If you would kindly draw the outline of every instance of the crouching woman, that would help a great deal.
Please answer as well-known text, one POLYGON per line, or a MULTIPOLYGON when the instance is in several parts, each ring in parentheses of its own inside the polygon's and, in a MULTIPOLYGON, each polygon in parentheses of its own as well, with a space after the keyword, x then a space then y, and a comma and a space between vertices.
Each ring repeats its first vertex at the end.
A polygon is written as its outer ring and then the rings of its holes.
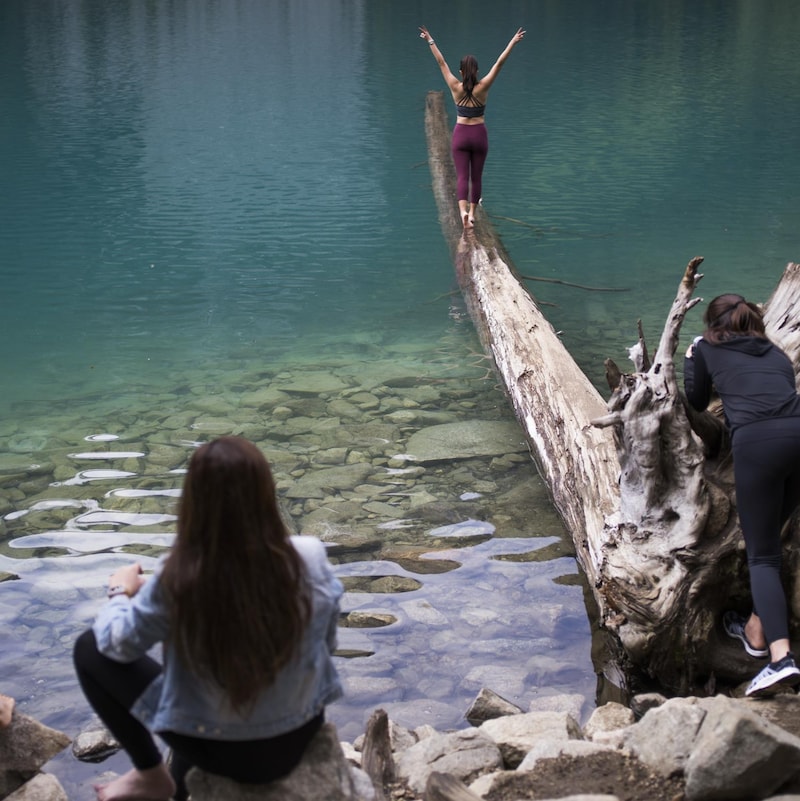
POLYGON ((184 776, 191 766, 244 783, 264 783, 286 776, 299 762, 307 746, 324 721, 325 706, 341 695, 341 685, 332 660, 342 586, 333 574, 322 544, 314 538, 290 536, 280 514, 272 474, 260 450, 247 440, 225 436, 200 446, 190 461, 180 502, 175 547, 146 581, 138 564, 125 566, 109 577, 109 599, 92 626, 76 642, 74 658, 80 684, 92 707, 129 755, 134 768, 107 785, 95 787, 100 801, 187 799, 184 776), (151 733, 156 732, 173 750, 169 770, 151 733), (163 665, 147 654, 157 643, 163 643, 163 665))

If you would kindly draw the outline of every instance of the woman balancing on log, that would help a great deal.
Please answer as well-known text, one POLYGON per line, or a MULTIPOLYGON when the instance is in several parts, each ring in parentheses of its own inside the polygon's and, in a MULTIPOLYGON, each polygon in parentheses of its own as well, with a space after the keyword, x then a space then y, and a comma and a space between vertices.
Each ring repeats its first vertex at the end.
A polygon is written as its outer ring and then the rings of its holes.
POLYGON ((420 26, 420 37, 426 40, 438 64, 456 107, 457 118, 452 137, 452 151, 457 177, 457 196, 460 215, 464 228, 473 228, 475 212, 482 195, 482 172, 488 152, 488 138, 484 117, 489 90, 514 47, 524 38, 525 30, 519 28, 487 74, 483 78, 478 78, 478 63, 474 56, 468 54, 462 58, 459 69, 460 79, 452 74, 433 38, 426 27, 420 26))
POLYGON ((800 672, 790 649, 787 602, 780 576, 782 528, 800 503, 800 398, 797 394, 793 367, 787 355, 767 338, 760 308, 737 294, 724 294, 711 301, 704 316, 706 329, 702 337, 697 337, 686 353, 684 378, 686 395, 691 405, 700 412, 708 406, 713 387, 721 399, 731 433, 737 507, 748 559, 753 610, 747 619, 730 610, 722 617, 726 634, 741 641, 748 655, 771 660, 748 685, 746 695, 756 697, 774 694, 780 687, 800 684, 800 672))
POLYGON ((95 788, 100 801, 187 799, 184 776, 191 766, 244 783, 262 784, 290 774, 323 722, 325 706, 341 695, 341 685, 332 661, 342 584, 334 577, 322 543, 315 538, 290 536, 282 520, 268 463, 255 445, 239 437, 223 437, 202 445, 190 459, 179 508, 176 539, 172 550, 146 582, 137 563, 123 567, 110 576, 107 602, 91 628, 79 637, 74 651, 78 679, 91 705, 132 759, 133 769, 108 784, 95 788), (150 732, 155 730, 173 751, 169 771, 150 732), (163 643, 163 666, 146 654, 156 643, 163 643))

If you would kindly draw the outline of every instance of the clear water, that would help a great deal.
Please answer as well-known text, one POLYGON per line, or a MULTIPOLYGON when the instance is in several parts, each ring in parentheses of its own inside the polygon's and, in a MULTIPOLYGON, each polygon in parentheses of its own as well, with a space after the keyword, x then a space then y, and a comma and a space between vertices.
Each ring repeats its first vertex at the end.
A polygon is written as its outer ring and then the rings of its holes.
MULTIPOLYGON (((352 389, 378 386, 387 376, 413 378, 461 420, 511 418, 462 310, 430 186, 423 122, 425 93, 442 87, 438 71, 415 26, 426 23, 452 65, 469 49, 486 69, 519 24, 528 30, 491 92, 488 121, 491 150, 484 181, 484 205, 522 274, 614 291, 600 292, 536 280, 529 284, 575 357, 599 387, 606 356, 623 363, 641 317, 653 346, 687 260, 705 255, 704 297, 731 289, 765 300, 789 260, 799 260, 800 192, 798 17, 793 0, 720 0, 650 3, 639 0, 498 0, 487 17, 485 3, 462 0, 456 19, 449 4, 260 0, 111 4, 95 0, 5 0, 0 6, 0 220, 2 391, 0 395, 0 568, 21 578, 0 584, 0 691, 16 695, 23 709, 73 733, 87 720, 69 663, 70 643, 96 610, 105 576, 132 551, 149 561, 170 541, 175 490, 192 443, 235 428, 274 449, 274 432, 246 395, 304 377, 335 373, 352 389), (75 458, 92 450, 146 454, 100 460, 75 458)), ((462 495, 482 489, 494 535, 447 542, 430 534, 434 524, 401 530, 379 514, 352 527, 379 544, 338 557, 341 576, 412 574, 423 586, 412 594, 348 592, 348 609, 382 610, 399 621, 382 629, 343 630, 343 644, 374 656, 341 660, 349 697, 330 711, 345 737, 356 737, 374 706, 384 704, 407 725, 455 726, 478 687, 486 683, 521 704, 558 690, 595 702, 590 632, 574 561, 533 467, 483 460, 428 473, 453 520, 464 520, 462 495), (459 569, 417 574, 398 556, 442 550, 459 569), (520 489, 527 491, 523 518, 515 519, 520 489)), ((63 756, 57 768, 68 784, 86 782, 82 770, 63 756)))

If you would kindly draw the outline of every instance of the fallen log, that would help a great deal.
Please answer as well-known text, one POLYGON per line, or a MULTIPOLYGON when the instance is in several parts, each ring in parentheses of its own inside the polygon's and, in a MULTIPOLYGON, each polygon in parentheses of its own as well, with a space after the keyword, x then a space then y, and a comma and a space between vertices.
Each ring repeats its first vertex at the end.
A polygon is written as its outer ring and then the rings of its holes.
POLYGON ((568 353, 549 322, 543 317, 529 291, 521 284, 500 241, 480 207, 473 229, 464 230, 459 218, 455 194, 455 174, 449 147, 450 135, 441 91, 427 94, 425 122, 433 184, 442 229, 454 257, 459 284, 485 350, 490 354, 528 439, 535 459, 548 485, 554 503, 573 535, 582 541, 579 557, 590 582, 599 579, 600 554, 592 552, 608 515, 612 515, 619 502, 617 483, 619 466, 611 433, 592 427, 590 421, 606 413, 605 401, 568 353))
MULTIPOLYGON (((474 229, 464 232, 457 210, 454 169, 450 152, 450 133, 441 91, 427 94, 425 124, 433 191, 437 204, 441 226, 454 260, 457 279, 484 349, 491 358, 528 441, 534 461, 545 480, 552 499, 575 543, 577 556, 598 608, 589 612, 602 622, 608 615, 603 598, 595 589, 602 581, 603 552, 599 550, 606 519, 619 507, 618 482, 619 466, 612 434, 592 427, 591 421, 607 412, 603 398, 579 368, 521 280, 481 206, 477 211, 474 229)), ((625 678, 618 661, 624 656, 617 638, 612 636, 597 653, 606 652, 610 658, 596 669, 607 676, 609 689, 621 686, 625 678)))
MULTIPOLYGON (((623 675, 648 674, 669 691, 698 693, 717 679, 739 682, 753 673, 752 662, 720 634, 718 622, 724 607, 747 604, 748 588, 741 536, 735 512, 730 458, 723 425, 710 411, 699 415, 686 408, 674 364, 681 322, 698 300, 692 298, 702 258, 693 259, 685 271, 654 357, 650 360, 641 330, 638 344, 630 350, 637 371, 627 375, 611 362, 606 365, 613 392, 608 404, 575 363, 521 281, 485 214, 479 208, 474 230, 462 230, 455 197, 455 174, 449 149, 449 129, 441 91, 427 95, 425 122, 430 167, 441 226, 453 256, 458 281, 483 346, 493 360, 555 505, 572 536, 578 559, 593 595, 600 621, 620 647, 623 675)), ((797 367, 800 356, 800 324, 794 311, 800 302, 800 272, 791 264, 767 306, 767 332, 787 351, 797 367)), ((790 590, 794 621, 800 613, 800 591, 794 583, 790 590)), ((800 564, 800 548, 787 555, 792 567, 800 564)))

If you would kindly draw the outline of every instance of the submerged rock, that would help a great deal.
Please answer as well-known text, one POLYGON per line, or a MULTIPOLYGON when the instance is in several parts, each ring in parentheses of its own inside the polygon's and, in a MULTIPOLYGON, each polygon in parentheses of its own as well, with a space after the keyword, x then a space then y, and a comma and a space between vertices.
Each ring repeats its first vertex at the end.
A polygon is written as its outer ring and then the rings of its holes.
POLYGON ((419 462, 447 461, 472 458, 478 456, 496 456, 511 453, 528 452, 528 447, 520 426, 514 421, 494 421, 472 420, 425 427, 416 432, 409 439, 405 450, 419 462))

